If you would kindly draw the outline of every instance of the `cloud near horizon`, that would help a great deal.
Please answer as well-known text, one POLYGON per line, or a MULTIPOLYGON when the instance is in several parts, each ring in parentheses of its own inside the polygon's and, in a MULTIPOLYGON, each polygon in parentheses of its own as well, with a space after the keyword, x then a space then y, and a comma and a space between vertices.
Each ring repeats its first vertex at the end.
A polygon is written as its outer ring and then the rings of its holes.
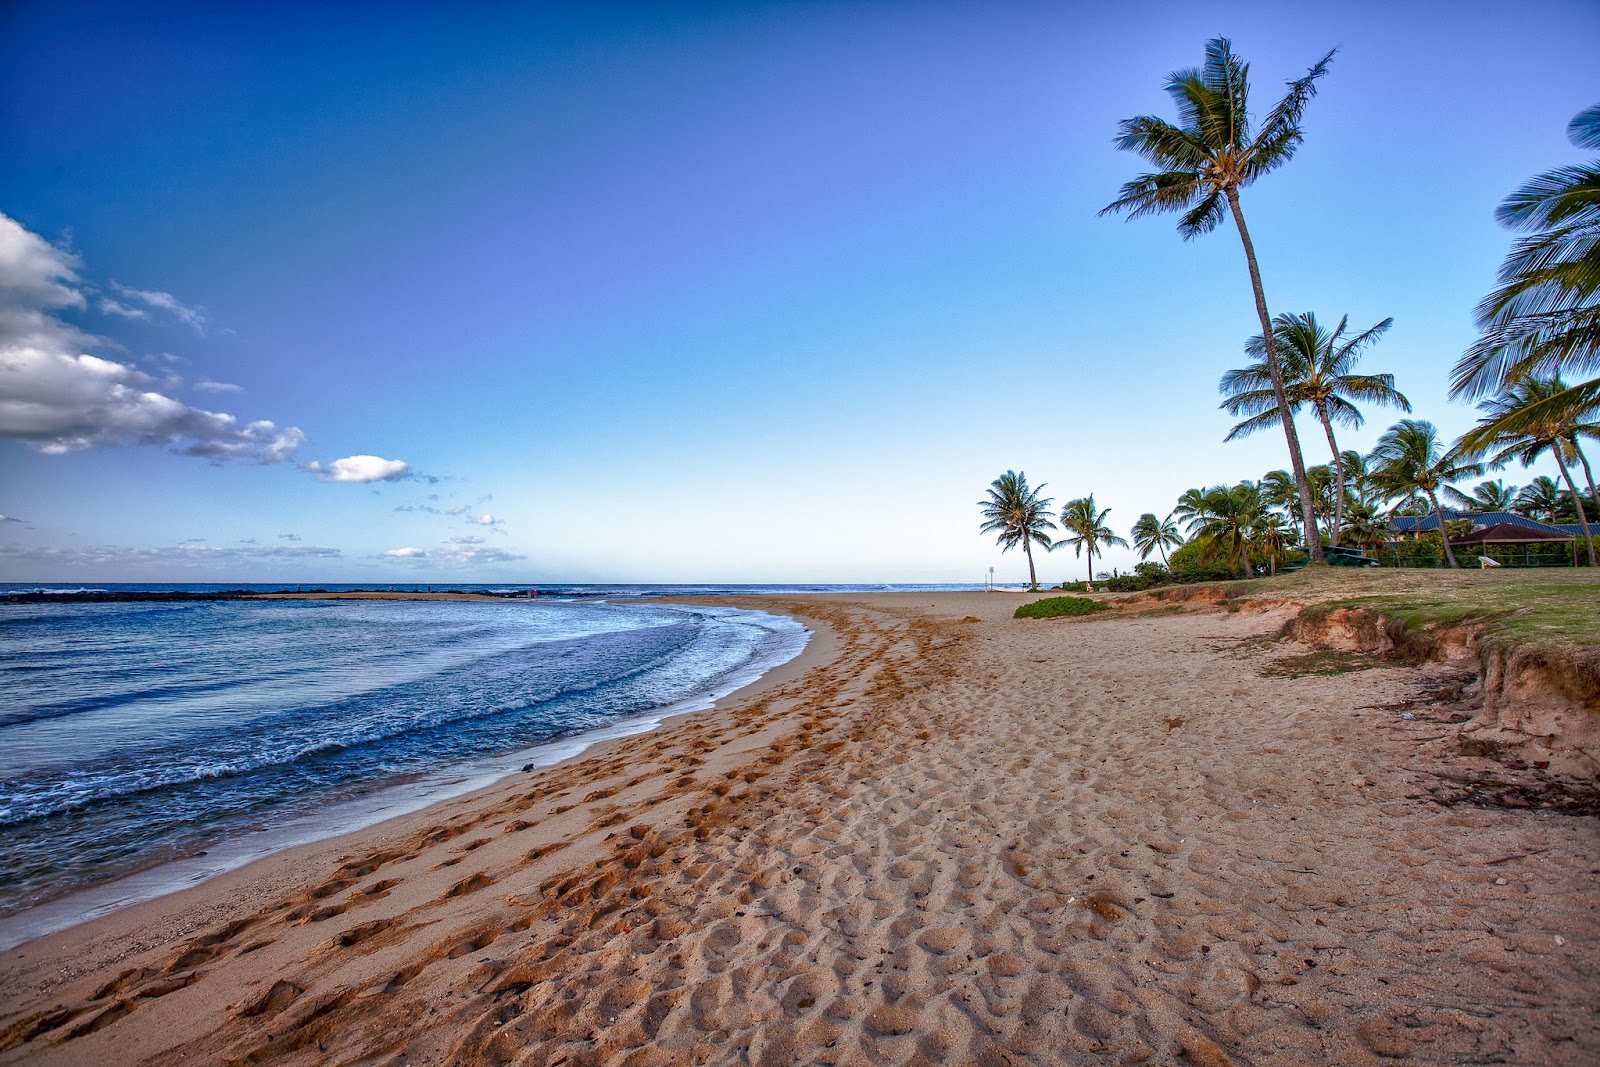
POLYGON ((438 548, 431 550, 413 546, 392 549, 379 553, 376 558, 421 564, 438 563, 449 565, 478 565, 508 563, 523 560, 528 557, 502 549, 486 547, 453 539, 438 548))
POLYGON ((381 481, 394 481, 416 477, 404 461, 386 459, 371 455, 355 455, 332 461, 326 465, 313 461, 302 465, 302 469, 315 474, 320 482, 337 482, 366 483, 381 481))
POLYGON ((235 565, 251 562, 342 558, 343 552, 337 548, 308 545, 250 545, 215 546, 199 541, 187 541, 174 545, 150 547, 131 547, 112 545, 85 547, 46 547, 0 546, 0 562, 9 563, 22 562, 46 565, 54 571, 98 567, 162 564, 235 565))
MULTIPOLYGON (((0 432, 42 453, 53 454, 131 444, 168 446, 172 452, 219 461, 229 459, 269 465, 287 460, 307 438, 297 427, 280 428, 270 420, 242 421, 230 414, 191 407, 158 390, 182 385, 178 378, 156 379, 131 364, 94 356, 87 349, 115 347, 112 342, 86 333, 59 317, 60 312, 87 307, 79 257, 48 242, 0 213, 0 432)), ((173 305, 166 309, 192 325, 205 320, 167 295, 127 289, 141 298, 166 297, 173 305)))

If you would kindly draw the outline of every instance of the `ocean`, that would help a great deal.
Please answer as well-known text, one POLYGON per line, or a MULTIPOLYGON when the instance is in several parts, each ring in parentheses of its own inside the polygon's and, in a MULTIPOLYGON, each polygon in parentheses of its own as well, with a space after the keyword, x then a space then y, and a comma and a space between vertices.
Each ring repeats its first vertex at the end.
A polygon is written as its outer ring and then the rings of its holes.
MULTIPOLYGON (((666 604, 634 599, 651 593, 756 591, 756 587, 541 587, 539 597, 511 596, 499 601, 257 600, 0 604, 0 920, 0 946, 9 946, 100 913, 188 885, 284 847, 342 833, 484 785, 529 764, 555 763, 600 738, 647 729, 666 715, 702 707, 801 652, 809 633, 796 621, 751 610, 666 604)), ((239 587, 140 586, 193 591, 239 587)), ((818 587, 769 586, 760 591, 791 592, 818 587)), ((20 583, 0 592, 41 589, 20 583)))

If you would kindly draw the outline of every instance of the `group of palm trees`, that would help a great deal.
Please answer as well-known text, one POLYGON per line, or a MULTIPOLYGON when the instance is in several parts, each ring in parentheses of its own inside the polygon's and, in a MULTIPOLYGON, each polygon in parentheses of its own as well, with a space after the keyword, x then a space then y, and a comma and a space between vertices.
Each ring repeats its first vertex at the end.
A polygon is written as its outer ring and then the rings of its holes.
MULTIPOLYGON (((1178 125, 1153 115, 1121 121, 1116 144, 1158 168, 1127 183, 1102 213, 1123 212, 1130 218, 1179 211, 1178 231, 1185 241, 1210 232, 1230 216, 1241 241, 1261 332, 1245 345, 1255 362, 1222 377, 1223 409, 1243 418, 1228 439, 1277 425, 1285 435, 1291 470, 1279 478, 1201 491, 1210 508, 1191 519, 1191 532, 1201 532, 1249 566, 1246 545, 1299 541, 1312 561, 1323 560, 1322 538, 1336 546, 1347 533, 1361 540, 1374 528, 1374 506, 1351 487, 1347 456, 1361 461, 1359 475, 1382 500, 1425 501, 1445 528, 1439 496, 1461 495, 1449 484, 1516 460, 1528 465, 1548 453, 1555 458, 1584 535, 1590 566, 1597 565, 1588 514, 1571 468, 1582 467, 1593 504, 1596 486, 1579 441, 1600 438, 1600 376, 1569 386, 1562 376, 1600 370, 1600 159, 1537 175, 1499 205, 1497 218, 1522 233, 1501 267, 1498 287, 1475 309, 1481 335, 1450 371, 1452 399, 1478 399, 1483 418, 1448 449, 1427 420, 1404 419, 1388 429, 1369 457, 1339 450, 1333 425, 1360 426, 1359 400, 1411 410, 1388 374, 1359 375, 1351 370, 1361 351, 1389 329, 1391 318, 1349 337, 1346 318, 1328 332, 1310 314, 1270 316, 1258 262, 1241 207, 1240 190, 1290 160, 1303 139, 1300 119, 1337 52, 1331 51, 1294 81, 1255 130, 1248 109, 1248 67, 1221 37, 1207 43, 1203 66, 1172 73, 1165 87, 1178 109, 1178 125), (1319 527, 1316 484, 1303 459, 1293 414, 1310 407, 1325 431, 1330 450, 1331 520, 1319 527), (1267 498, 1299 518, 1299 538, 1267 498)), ((1005 549, 1023 543, 1034 579, 1031 542, 1050 548, 1047 506, 1019 473, 1009 471, 992 485, 982 530, 998 532, 1005 549)), ((1072 544, 1093 556, 1096 545, 1117 544, 1089 497, 1070 503, 1072 544)), ((1569 139, 1580 148, 1600 148, 1600 104, 1580 112, 1568 126, 1569 139)), ((1150 530, 1164 525, 1148 513, 1134 530, 1136 542, 1150 530)), ((1451 566, 1458 565, 1445 536, 1444 553, 1451 566)))
POLYGON ((1048 512, 1054 501, 1041 495, 1045 485, 1029 486, 1025 473, 1008 471, 992 482, 987 500, 979 501, 985 520, 979 532, 996 532, 1003 551, 1021 544, 1028 559, 1030 588, 1038 585, 1031 546, 1037 544, 1047 552, 1071 544, 1078 557, 1087 549, 1089 580, 1093 581, 1093 559, 1098 548, 1113 546, 1127 547, 1129 543, 1104 524, 1110 509, 1099 510, 1092 496, 1068 501, 1058 518, 1063 535, 1057 540, 1049 532, 1058 528, 1048 512))

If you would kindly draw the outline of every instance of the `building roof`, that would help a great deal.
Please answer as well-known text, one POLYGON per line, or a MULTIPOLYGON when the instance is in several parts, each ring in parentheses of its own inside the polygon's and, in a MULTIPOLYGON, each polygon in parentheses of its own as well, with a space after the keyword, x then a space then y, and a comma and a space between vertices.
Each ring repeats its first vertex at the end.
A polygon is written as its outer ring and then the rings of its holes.
POLYGON ((1572 541, 1571 536, 1555 530, 1537 530, 1509 523, 1500 523, 1475 530, 1463 536, 1451 538, 1451 545, 1456 546, 1476 544, 1521 544, 1572 541))
MULTIPOLYGON (((1565 537, 1575 536, 1579 531, 1577 526, 1548 524, 1506 511, 1478 513, 1441 508, 1445 521, 1469 520, 1473 523, 1474 531, 1504 525, 1565 537)), ((1390 521, 1390 529, 1398 533, 1416 533, 1438 530, 1438 519, 1431 513, 1424 516, 1397 516, 1390 521)))

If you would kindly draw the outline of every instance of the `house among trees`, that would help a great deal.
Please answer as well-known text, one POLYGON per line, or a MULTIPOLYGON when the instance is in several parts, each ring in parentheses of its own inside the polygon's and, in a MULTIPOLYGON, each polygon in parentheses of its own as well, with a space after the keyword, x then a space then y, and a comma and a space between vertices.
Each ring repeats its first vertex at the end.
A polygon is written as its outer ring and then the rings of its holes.
MULTIPOLYGON (((1485 556, 1502 565, 1549 566, 1578 566, 1581 526, 1576 523, 1546 523, 1507 511, 1471 512, 1440 508, 1452 549, 1458 554, 1485 556)), ((1437 550, 1418 551, 1431 542, 1436 546, 1440 520, 1430 512, 1423 516, 1394 516, 1388 525, 1395 538, 1385 546, 1384 553, 1394 553, 1396 562, 1414 559, 1414 565, 1428 566, 1425 556, 1438 555, 1437 550)))

